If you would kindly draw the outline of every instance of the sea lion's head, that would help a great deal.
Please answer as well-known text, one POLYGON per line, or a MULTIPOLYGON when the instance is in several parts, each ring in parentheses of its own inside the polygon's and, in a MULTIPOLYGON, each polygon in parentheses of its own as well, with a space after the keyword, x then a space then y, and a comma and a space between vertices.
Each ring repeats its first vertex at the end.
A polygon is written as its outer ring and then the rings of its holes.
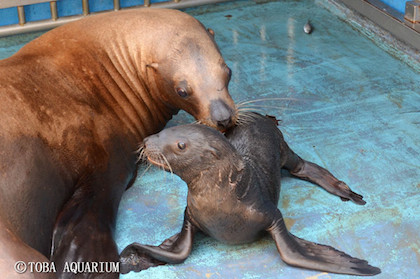
POLYGON ((143 142, 143 156, 147 157, 148 161, 153 164, 163 168, 168 171, 171 171, 179 176, 187 183, 203 175, 205 171, 215 167, 226 170, 226 166, 231 166, 237 164, 236 152, 234 148, 228 141, 223 134, 212 128, 199 124, 189 124, 168 128, 163 130, 159 133, 145 138, 143 142))
POLYGON ((206 29, 202 24, 192 17, 189 16, 185 18, 183 27, 172 32, 165 41, 164 45, 156 45, 156 52, 160 54, 156 61, 147 65, 149 78, 152 74, 164 102, 171 107, 184 110, 193 116, 201 123, 222 131, 234 125, 237 119, 237 110, 228 90, 228 86, 231 78, 232 72, 225 62, 214 40, 214 32, 210 29, 206 29))

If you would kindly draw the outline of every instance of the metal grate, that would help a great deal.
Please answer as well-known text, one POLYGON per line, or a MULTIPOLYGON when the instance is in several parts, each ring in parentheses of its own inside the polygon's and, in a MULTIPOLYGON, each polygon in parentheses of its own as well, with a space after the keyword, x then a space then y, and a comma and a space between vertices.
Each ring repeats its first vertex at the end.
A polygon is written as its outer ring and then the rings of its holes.
MULTIPOLYGON (((0 37, 5 36, 22 33, 45 30, 50 29, 69 22, 74 21, 89 15, 99 13, 108 12, 110 11, 90 12, 89 5, 89 0, 79 0, 82 7, 82 14, 78 15, 59 17, 57 10, 57 2, 61 0, 54 1, 48 0, 0 0, 0 9, 16 7, 17 11, 18 21, 20 23, 0 27, 0 37), (46 3, 49 2, 51 18, 46 20, 32 21, 26 21, 25 11, 24 6, 42 3, 46 3)), ((176 0, 154 3, 149 0, 139 1, 139 5, 129 7, 121 9, 120 0, 113 0, 113 10, 116 11, 123 9, 144 8, 144 7, 151 8, 175 8, 179 9, 202 5, 230 1, 228 0, 176 0)))

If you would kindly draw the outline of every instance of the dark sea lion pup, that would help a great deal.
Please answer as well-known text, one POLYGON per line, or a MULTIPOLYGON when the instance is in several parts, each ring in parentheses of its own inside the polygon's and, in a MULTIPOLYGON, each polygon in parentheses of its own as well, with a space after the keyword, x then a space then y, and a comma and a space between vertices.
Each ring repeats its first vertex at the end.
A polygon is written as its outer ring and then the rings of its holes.
POLYGON ((137 271, 161 264, 183 262, 191 252, 194 234, 201 231, 223 242, 230 244, 248 243, 254 241, 267 232, 272 236, 283 261, 294 266, 329 272, 356 275, 374 275, 380 273, 380 269, 369 265, 366 261, 354 258, 329 246, 318 244, 301 239, 288 232, 281 213, 277 207, 280 189, 281 167, 289 170, 291 174, 315 183, 345 200, 349 199, 359 204, 365 204, 361 196, 351 191, 346 184, 338 180, 327 170, 315 164, 303 160, 289 148, 273 119, 253 113, 246 115, 245 123, 227 132, 225 138, 220 132, 202 125, 194 124, 169 128, 144 140, 144 154, 151 163, 169 169, 168 162, 172 171, 183 179, 188 185, 188 196, 183 225, 181 232, 164 241, 160 246, 151 246, 134 243, 126 247, 121 254, 120 265, 122 272, 137 271))

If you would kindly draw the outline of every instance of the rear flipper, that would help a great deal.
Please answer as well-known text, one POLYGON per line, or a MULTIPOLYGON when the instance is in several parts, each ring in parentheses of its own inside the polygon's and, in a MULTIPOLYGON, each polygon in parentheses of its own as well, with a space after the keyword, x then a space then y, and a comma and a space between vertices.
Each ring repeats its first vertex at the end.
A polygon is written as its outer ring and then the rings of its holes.
POLYGON ((296 154, 286 145, 286 150, 288 151, 288 155, 287 160, 284 167, 289 170, 292 175, 319 185, 327 191, 331 193, 340 197, 344 201, 351 200, 357 204, 362 205, 366 204, 366 201, 364 201, 362 196, 352 191, 344 182, 340 181, 335 177, 327 170, 318 165, 308 161, 306 161, 301 158, 296 154))
POLYGON ((272 224, 267 230, 273 238, 275 240, 278 251, 283 261, 290 265, 310 269, 334 273, 354 275, 365 276, 375 275, 381 273, 381 269, 369 265, 367 261, 351 257, 343 252, 339 251, 332 247, 326 245, 322 245, 301 239, 288 232, 283 220, 280 210, 276 209, 275 219, 272 224))
POLYGON ((167 239, 161 244, 158 246, 145 245, 137 243, 133 243, 127 246, 120 254, 120 272, 123 274, 133 271, 138 272, 152 267, 169 263, 174 264, 183 262, 189 255, 192 249, 193 239, 196 228, 188 219, 185 213, 184 222, 181 232, 167 239))

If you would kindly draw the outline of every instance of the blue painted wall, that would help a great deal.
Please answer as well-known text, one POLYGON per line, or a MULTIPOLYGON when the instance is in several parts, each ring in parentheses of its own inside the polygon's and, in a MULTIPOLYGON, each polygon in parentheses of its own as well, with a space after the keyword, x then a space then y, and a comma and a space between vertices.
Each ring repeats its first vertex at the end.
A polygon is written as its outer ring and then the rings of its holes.
MULTIPOLYGON (((37 4, 25 6, 26 22, 48 19, 51 17, 49 3, 40 3, 42 4, 37 4)), ((61 0, 57 2, 58 16, 61 17, 82 14, 82 1, 68 0, 61 0)), ((8 8, 6 9, 0 9, 0 26, 10 25, 19 23, 18 22, 17 8, 8 8)), ((89 2, 90 12, 95 12, 109 10, 113 10, 113 0, 97 0, 89 2)), ((405 3, 409 0, 381 0, 381 1, 402 13, 405 11, 405 3)), ((120 0, 120 4, 122 8, 140 5, 142 1, 136 0, 120 0)), ((163 2, 166 0, 152 0, 151 3, 163 2)))
POLYGON ((401 13, 405 14, 405 3, 409 1, 410 0, 380 0, 384 3, 390 6, 395 9, 401 13))
POLYGON ((18 22, 18 13, 16 8, 8 8, 4 9, 0 9, 0 26, 15 24, 19 23, 18 22))
POLYGON ((50 7, 49 3, 39 3, 41 4, 28 5, 24 7, 26 22, 35 21, 43 20, 51 18, 50 7))
POLYGON ((58 16, 61 17, 75 15, 79 15, 83 13, 82 10, 82 3, 81 1, 67 0, 61 0, 57 2, 57 4, 58 16))
MULTIPOLYGON (((51 18, 50 8, 49 3, 41 3, 39 4, 29 5, 25 6, 25 14, 27 22, 43 20, 51 18)), ((81 15, 83 11, 82 10, 82 1, 68 0, 61 0, 57 2, 58 17, 62 17, 76 15, 81 15)), ((12 7, 14 8, 0 9, 0 26, 4 26, 14 24, 18 24, 18 17, 17 8, 12 7)), ((94 1, 89 1, 89 7, 91 12, 105 11, 113 9, 113 0, 96 0, 94 1)), ((122 8, 140 5, 144 2, 140 0, 120 0, 120 4, 122 8)), ((152 0, 151 3, 164 2, 168 0, 152 0)))
MULTIPOLYGON (((26 22, 48 19, 51 17, 49 3, 40 3, 42 4, 37 4, 25 6, 26 22)), ((57 1, 58 15, 60 17, 82 14, 82 1, 66 0, 57 1)), ((18 23, 17 8, 8 8, 6 9, 0 9, 0 26, 10 25, 18 23)), ((109 10, 113 10, 113 0, 97 0, 93 1, 90 1, 89 6, 91 12, 95 12, 109 10)), ((409 0, 381 0, 381 1, 402 13, 405 11, 405 3, 409 0)), ((140 5, 141 1, 137 0, 120 0, 120 4, 122 8, 140 5)), ((163 2, 166 0, 152 0, 151 3, 163 2)))

